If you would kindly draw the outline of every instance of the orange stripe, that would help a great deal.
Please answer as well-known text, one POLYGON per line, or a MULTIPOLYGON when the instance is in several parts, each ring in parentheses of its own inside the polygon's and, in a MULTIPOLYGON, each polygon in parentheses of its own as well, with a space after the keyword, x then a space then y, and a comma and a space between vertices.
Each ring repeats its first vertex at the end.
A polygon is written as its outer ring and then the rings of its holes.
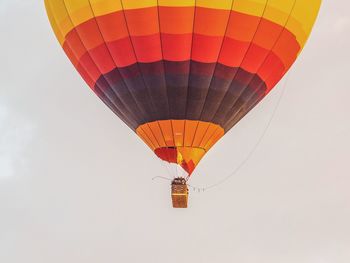
POLYGON ((162 33, 171 34, 183 34, 192 33, 193 27, 194 11, 194 7, 184 7, 180 8, 168 7, 159 7, 160 27, 162 33))
MULTIPOLYGON (((159 121, 158 123, 161 128, 163 136, 167 146, 170 147, 176 146, 174 141, 172 125, 170 121, 159 121)), ((139 126, 141 127, 137 128, 136 133, 140 136, 137 130, 143 126, 139 126)))
POLYGON ((140 125, 136 130, 136 132, 147 144, 152 146, 152 151, 156 148, 169 147, 185 147, 200 148, 208 151, 224 134, 223 128, 216 124, 208 122, 188 120, 161 120, 140 125))
MULTIPOLYGON (((143 32, 137 31, 130 39, 125 24, 122 20, 117 13, 104 16, 105 22, 102 17, 97 18, 98 26, 94 20, 90 20, 82 24, 77 27, 67 35, 66 40, 63 46, 74 65, 78 65, 76 58, 80 59, 86 51, 93 50, 104 44, 105 40, 115 63, 119 67, 127 66, 136 62, 136 58, 139 62, 153 62, 163 59, 178 61, 188 60, 192 50, 192 59, 201 62, 210 63, 217 62, 220 50, 221 50, 219 61, 225 65, 230 66, 239 66, 242 62, 245 55, 250 55, 246 52, 251 43, 257 47, 265 50, 269 50, 275 45, 274 50, 275 54, 283 61, 286 68, 294 61, 300 50, 300 46, 296 40, 294 35, 287 30, 283 31, 282 37, 275 46, 276 41, 281 34, 283 28, 276 24, 263 19, 258 30, 255 35, 256 28, 260 18, 241 14, 233 12, 228 26, 228 30, 225 39, 221 36, 213 36, 207 33, 212 29, 207 29, 199 30, 196 23, 195 33, 192 44, 192 34, 170 34, 164 33, 160 37, 155 24, 151 25, 152 30, 149 30, 145 27, 135 25, 130 27, 139 30, 147 30, 143 32), (115 16, 116 22, 112 22, 115 16), (135 49, 136 57, 134 53, 133 48, 135 49), (69 51, 66 45, 69 45, 69 51)), ((254 70, 243 66, 247 71, 254 72, 254 70)), ((98 65, 104 72, 103 65, 98 65)), ((224 24, 219 28, 224 29, 224 24)), ((180 25, 178 30, 182 31, 180 25)), ((253 58, 257 54, 252 54, 253 58)))
POLYGON ((192 146, 192 145, 196 131, 197 126, 199 122, 199 121, 186 120, 185 123, 185 132, 184 130, 185 135, 184 146, 192 146))
MULTIPOLYGON (((75 27, 75 28, 86 40, 88 49, 97 45, 102 41, 99 30, 102 32, 104 38, 107 42, 116 40, 131 36, 145 36, 162 33, 169 34, 184 34, 193 33, 208 36, 219 36, 223 37, 226 31, 226 36, 237 40, 250 42, 254 35, 261 20, 259 28, 264 30, 269 34, 262 34, 256 43, 262 43, 271 41, 271 31, 281 30, 283 27, 266 19, 233 11, 209 9, 197 7, 194 31, 192 31, 193 27, 193 7, 181 7, 177 8, 159 7, 159 21, 157 7, 129 10, 125 11, 126 22, 124 17, 124 13, 121 11, 93 18, 75 27)), ((65 38, 68 38, 69 32, 65 38)))
POLYGON ((196 9, 195 20, 194 33, 202 35, 211 36, 224 36, 228 23, 231 11, 227 10, 222 10, 212 9, 197 7, 196 9))

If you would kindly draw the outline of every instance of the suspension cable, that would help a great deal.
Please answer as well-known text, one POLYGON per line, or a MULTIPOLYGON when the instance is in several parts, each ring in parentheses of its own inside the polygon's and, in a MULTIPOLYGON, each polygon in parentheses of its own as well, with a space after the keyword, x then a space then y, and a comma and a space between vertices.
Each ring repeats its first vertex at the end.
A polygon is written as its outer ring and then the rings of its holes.
POLYGON ((198 192, 203 192, 210 189, 217 187, 221 185, 227 181, 232 177, 238 173, 250 159, 256 151, 262 142, 273 121, 281 102, 286 90, 290 75, 289 72, 286 77, 286 79, 283 86, 276 104, 273 110, 272 114, 265 127, 262 133, 259 137, 257 141, 249 152, 244 160, 229 174, 224 178, 216 183, 210 185, 205 187, 198 187, 190 185, 189 186, 193 188, 198 190, 198 192))
MULTIPOLYGON (((238 173, 250 159, 256 151, 262 142, 266 135, 272 123, 281 103, 283 97, 287 88, 287 85, 289 80, 290 74, 288 73, 285 81, 279 96, 277 102, 267 123, 262 133, 259 137, 257 141, 249 152, 244 160, 229 174, 224 178, 216 183, 210 185, 205 187, 199 187, 188 184, 188 186, 192 188, 194 192, 196 189, 198 193, 217 187, 221 185, 227 181, 232 177, 238 173)), ((156 176, 151 179, 153 180, 157 179, 161 179, 165 180, 172 181, 172 179, 160 176, 156 176)), ((185 179, 188 181, 189 177, 185 179)))

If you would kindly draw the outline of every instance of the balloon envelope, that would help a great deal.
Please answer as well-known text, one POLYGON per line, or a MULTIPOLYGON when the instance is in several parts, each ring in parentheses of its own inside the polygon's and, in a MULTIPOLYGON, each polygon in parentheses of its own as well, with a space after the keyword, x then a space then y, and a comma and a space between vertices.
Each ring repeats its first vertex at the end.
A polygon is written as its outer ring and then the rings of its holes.
POLYGON ((51 24, 60 43, 72 63, 90 87, 113 112, 141 137, 160 159, 179 165, 190 175, 208 150, 260 101, 264 98, 279 81, 291 66, 304 46, 309 35, 318 12, 321 0, 141 0, 45 0, 46 8, 51 24))

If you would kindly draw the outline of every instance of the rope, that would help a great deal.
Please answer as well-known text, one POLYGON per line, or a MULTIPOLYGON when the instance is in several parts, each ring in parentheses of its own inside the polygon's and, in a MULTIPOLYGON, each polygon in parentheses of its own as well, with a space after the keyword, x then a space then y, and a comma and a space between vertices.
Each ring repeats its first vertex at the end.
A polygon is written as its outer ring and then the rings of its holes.
MULTIPOLYGON (((256 151, 265 137, 266 134, 270 127, 279 107, 286 90, 290 75, 289 73, 288 73, 285 81, 276 104, 276 105, 273 110, 272 114, 265 127, 262 133, 255 144, 249 152, 245 159, 227 176, 221 180, 216 183, 213 184, 206 187, 199 187, 188 184, 189 187, 193 189, 194 192, 198 192, 199 193, 217 187, 221 185, 227 181, 232 177, 238 173, 250 159, 256 151)), ((157 179, 161 179, 165 180, 172 181, 171 179, 164 177, 160 176, 156 176, 151 179, 153 180, 157 179)))
POLYGON ((203 192, 205 191, 219 186, 227 181, 233 176, 237 174, 250 159, 256 151, 258 147, 259 147, 272 123, 279 107, 286 90, 287 85, 289 80, 289 74, 288 73, 283 87, 275 107, 269 120, 261 135, 256 143, 253 147, 249 152, 245 159, 236 167, 236 169, 227 176, 218 182, 203 188, 204 187, 197 187, 189 185, 195 192, 196 188, 199 192, 203 192))
POLYGON ((156 176, 152 178, 152 182, 153 181, 156 179, 160 179, 165 180, 172 181, 172 179, 166 177, 160 176, 156 176))

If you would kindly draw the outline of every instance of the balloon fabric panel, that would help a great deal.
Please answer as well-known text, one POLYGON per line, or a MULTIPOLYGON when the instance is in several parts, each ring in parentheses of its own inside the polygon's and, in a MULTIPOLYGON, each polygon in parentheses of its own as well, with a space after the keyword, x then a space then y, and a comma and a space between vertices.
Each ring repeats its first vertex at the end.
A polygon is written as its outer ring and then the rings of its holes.
POLYGON ((292 65, 302 49, 310 33, 320 5, 320 0, 168 0, 45 0, 47 12, 54 31, 65 52, 77 70, 90 87, 113 112, 141 137, 160 159, 178 164, 190 175, 208 150, 228 131, 244 117, 253 107, 259 103, 279 81, 292 65))

